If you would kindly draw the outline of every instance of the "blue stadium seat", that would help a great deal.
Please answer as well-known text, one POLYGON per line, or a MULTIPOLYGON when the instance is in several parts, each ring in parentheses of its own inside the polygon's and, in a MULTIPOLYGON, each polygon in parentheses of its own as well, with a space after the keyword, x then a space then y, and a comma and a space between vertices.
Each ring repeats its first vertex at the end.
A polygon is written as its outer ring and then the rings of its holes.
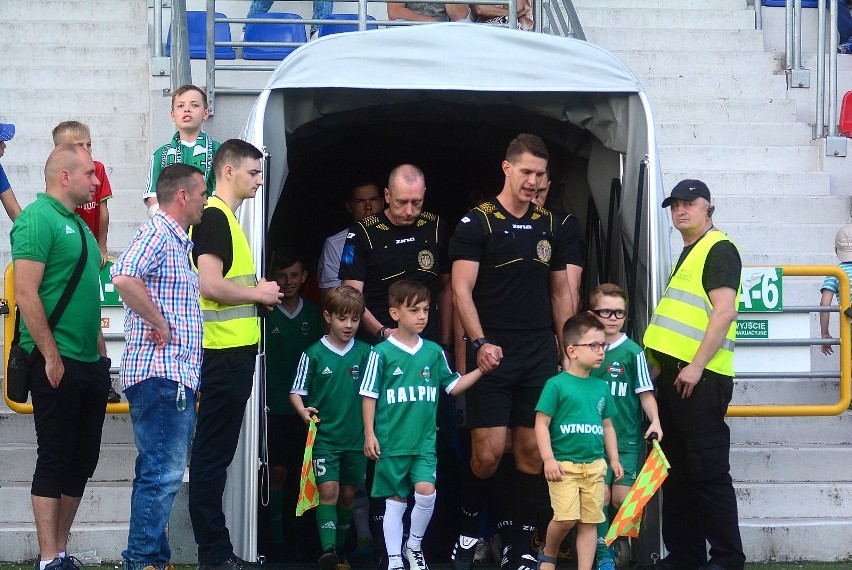
MULTIPOLYGON (((206 28, 206 11, 187 11, 188 38, 191 59, 206 59, 206 43, 207 39, 206 28)), ((215 41, 231 41, 230 25, 226 23, 215 23, 215 41)), ((236 54, 231 46, 215 46, 215 59, 236 59, 236 54)), ((171 56, 171 48, 172 34, 170 25, 166 47, 166 55, 171 56)), ((217 12, 215 18, 227 18, 225 14, 217 12)))
MULTIPOLYGON (((318 37, 322 37, 334 34, 354 31, 358 31, 357 21, 358 17, 357 14, 332 14, 327 17, 328 20, 345 21, 354 21, 357 23, 350 25, 344 25, 324 24, 320 25, 319 30, 318 37)), ((371 30, 378 29, 378 25, 372 25, 368 24, 366 29, 371 30)), ((368 15, 367 20, 375 21, 374 17, 368 15)))
MULTIPOLYGON (((786 7, 786 0, 763 0, 762 3, 764 6, 771 7, 786 7)), ((818 0, 802 0, 802 8, 816 8, 818 5, 818 0)))
MULTIPOLYGON (((307 42, 305 24, 279 23, 271 24, 253 23, 246 23, 243 42, 307 42)), ((296 49, 292 47, 265 47, 245 46, 243 50, 243 57, 247 60, 282 60, 296 49)), ((292 13, 257 13, 250 18, 301 19, 300 15, 292 13)))

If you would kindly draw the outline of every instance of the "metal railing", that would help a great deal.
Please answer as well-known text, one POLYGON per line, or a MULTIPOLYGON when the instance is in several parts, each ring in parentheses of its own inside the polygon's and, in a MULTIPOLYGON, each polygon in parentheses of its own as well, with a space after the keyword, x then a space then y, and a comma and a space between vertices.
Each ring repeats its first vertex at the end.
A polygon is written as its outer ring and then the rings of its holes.
MULTIPOLYGON (((281 62, 256 65, 241 63, 218 63, 215 57, 215 47, 243 48, 247 47, 292 48, 301 46, 305 42, 269 42, 215 41, 215 28, 217 24, 248 23, 264 25, 281 24, 326 25, 357 25, 358 30, 367 30, 368 26, 395 27, 429 24, 425 22, 415 22, 396 20, 367 20, 368 4, 385 4, 376 0, 335 0, 339 2, 357 2, 357 20, 348 21, 317 19, 284 19, 236 17, 216 18, 215 0, 206 0, 206 87, 210 111, 214 112, 216 94, 255 95, 260 93, 260 88, 222 88, 216 86, 216 71, 270 72, 275 70, 281 62)), ((585 40, 585 35, 572 0, 534 0, 534 13, 542 16, 534 18, 534 31, 585 40)), ((186 38, 185 0, 173 0, 171 26, 173 31, 171 65, 171 90, 192 81, 189 65, 189 49, 186 38)), ((494 5, 508 7, 508 23, 502 26, 513 28, 518 24, 516 0, 423 0, 424 3, 442 4, 494 5)), ((154 40, 153 56, 156 61, 163 60, 163 19, 162 0, 156 0, 154 4, 154 40)), ((162 65, 157 65, 158 74, 162 74, 162 65)))
MULTIPOLYGON (((806 338, 736 340, 737 346, 763 346, 770 347, 839 345, 838 355, 839 363, 839 388, 838 401, 833 404, 748 405, 734 405, 729 407, 727 416, 734 417, 825 416, 839 415, 846 411, 852 401, 852 361, 849 356, 852 345, 850 341, 850 321, 845 312, 850 308, 850 281, 845 271, 835 266, 782 266, 782 276, 832 276, 838 279, 839 306, 805 306, 783 307, 783 313, 809 313, 831 312, 840 313, 840 339, 806 338)), ((755 379, 829 379, 838 377, 837 371, 821 372, 780 372, 768 371, 764 372, 736 373, 736 380, 755 379)))
MULTIPOLYGON (((847 153, 847 142, 845 137, 839 135, 838 122, 837 54, 838 36, 837 24, 839 7, 835 0, 818 0, 817 11, 817 39, 815 48, 816 60, 816 88, 814 96, 815 118, 812 135, 814 139, 825 138, 826 156, 844 157, 847 153), (828 30, 828 42, 826 42, 826 30, 828 30)), ((810 70, 802 66, 802 0, 785 0, 785 70, 787 77, 788 88, 810 88, 810 70)), ((761 0, 754 0, 756 29, 762 29, 761 0)))

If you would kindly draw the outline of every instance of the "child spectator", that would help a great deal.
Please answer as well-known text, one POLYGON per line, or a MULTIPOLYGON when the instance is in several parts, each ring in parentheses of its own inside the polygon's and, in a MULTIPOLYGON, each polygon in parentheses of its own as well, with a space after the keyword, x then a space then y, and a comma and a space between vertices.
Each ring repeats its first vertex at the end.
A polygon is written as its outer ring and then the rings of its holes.
MULTIPOLYGON (((307 278, 307 271, 300 256, 291 250, 277 253, 272 264, 271 278, 280 286, 281 301, 265 318, 266 343, 266 391, 268 447, 268 460, 270 467, 270 495, 267 510, 272 540, 281 551, 285 542, 285 512, 288 521, 293 522, 299 486, 292 484, 298 480, 306 436, 306 426, 297 415, 290 402, 290 390, 301 354, 322 337, 321 311, 318 306, 301 298, 300 289, 307 278), (284 485, 289 479, 290 485, 284 485)), ((287 529, 287 537, 296 540, 293 529, 287 529)), ((291 542, 290 549, 297 549, 297 545, 291 542)))
MULTIPOLYGON (((839 266, 852 279, 852 224, 845 226, 838 231, 835 238, 835 252, 840 262, 839 266)), ((822 282, 820 306, 831 306, 835 295, 839 305, 839 280, 835 277, 829 276, 822 282)), ((829 320, 830 314, 822 311, 819 315, 821 334, 822 339, 832 339, 829 329, 829 320)), ((833 349, 831 345, 822 345, 821 352, 826 355, 833 355, 833 349)))
POLYGON ((605 340, 604 326, 591 314, 581 313, 567 320, 563 328, 563 347, 568 363, 567 369, 546 382, 536 408, 535 433, 547 480, 554 514, 547 528, 545 544, 538 556, 540 570, 555 570, 559 545, 569 531, 576 525, 577 570, 592 570, 597 533, 596 526, 603 520, 604 480, 607 470, 605 451, 616 482, 622 478, 623 472, 619 459, 615 431, 610 418, 616 414, 614 402, 607 383, 591 376, 590 371, 601 366, 608 346, 605 340))
POLYGON ((221 144, 209 137, 202 129, 202 124, 209 116, 208 100, 205 92, 199 87, 189 84, 177 88, 172 96, 171 117, 177 127, 177 131, 169 142, 155 151, 152 158, 146 190, 143 194, 143 201, 148 208, 148 213, 151 217, 156 210, 157 201, 155 189, 159 174, 168 164, 181 163, 188 164, 201 170, 207 183, 208 196, 212 195, 215 187, 215 178, 212 167, 214 154, 221 144))
MULTIPOLYGON (((11 221, 14 222, 21 210, 13 190, 1 165, 0 166, 0 201, 11 221)), ((6 147, 6 142, 12 140, 15 134, 15 125, 0 123, 0 159, 4 155, 6 147)))
MULTIPOLYGON (((112 196, 111 186, 103 164, 95 160, 95 174, 100 182, 91 201, 76 208, 76 212, 86 223, 95 237, 101 253, 101 267, 106 266, 107 256, 107 244, 109 217, 107 202, 112 196)), ((66 143, 83 147, 90 155, 92 151, 92 144, 90 130, 88 126, 78 121, 71 120, 60 123, 52 130, 52 137, 55 146, 66 143)))
POLYGON ((617 285, 608 283, 599 285, 589 294, 589 309, 604 327, 605 341, 609 346, 601 366, 589 372, 592 377, 603 379, 607 382, 617 413, 612 419, 618 446, 618 456, 625 474, 618 484, 613 484, 614 475, 612 469, 608 469, 605 480, 604 511, 605 520, 597 526, 598 541, 596 555, 599 570, 615 570, 612 552, 603 541, 610 525, 609 504, 615 510, 619 509, 636 479, 641 468, 640 455, 643 449, 643 440, 655 432, 660 440, 662 435, 654 389, 645 355, 641 347, 627 337, 622 331, 625 322, 628 299, 625 291, 617 285), (642 426, 645 415, 650 421, 650 426, 643 431, 642 426))
POLYGON ((349 567, 343 548, 352 519, 356 487, 364 482, 367 462, 363 452, 364 440, 359 390, 361 377, 366 368, 371 345, 354 338, 365 306, 362 294, 355 287, 339 286, 329 290, 322 315, 330 332, 302 353, 290 394, 290 400, 298 415, 307 424, 314 414, 318 419, 317 432, 313 452, 314 469, 320 497, 316 512, 316 523, 323 553, 319 560, 320 570, 334 570, 349 567))
POLYGON ((360 389, 363 399, 364 453, 377 462, 371 496, 387 498, 383 526, 389 570, 401 570, 403 551, 411 570, 428 570, 421 546, 422 539, 434 510, 436 495, 436 418, 440 388, 452 395, 462 393, 482 377, 479 367, 463 376, 452 372, 440 346, 419 336, 427 324, 430 301, 430 291, 420 283, 403 279, 389 286, 389 313, 398 326, 396 332, 373 348, 360 389), (403 518, 407 505, 407 498, 413 490, 415 499, 406 546, 402 548, 403 518))

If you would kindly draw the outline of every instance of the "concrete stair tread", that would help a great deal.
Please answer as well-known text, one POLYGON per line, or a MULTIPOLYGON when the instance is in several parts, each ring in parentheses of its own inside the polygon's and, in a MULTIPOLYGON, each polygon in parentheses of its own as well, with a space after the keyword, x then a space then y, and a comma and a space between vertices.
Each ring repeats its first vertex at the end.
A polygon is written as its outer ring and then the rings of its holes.
POLYGON ((601 26, 618 27, 644 27, 650 24, 668 28, 701 28, 702 25, 712 29, 754 29, 754 16, 752 11, 742 9, 658 8, 654 10, 646 8, 623 6, 617 10, 606 7, 586 7, 577 9, 579 19, 584 28, 601 26), (661 19, 658 14, 664 10, 666 17, 661 19))
POLYGON ((704 181, 710 188, 714 198, 723 195, 741 195, 743 189, 755 189, 766 195, 775 196, 811 195, 828 196, 831 191, 829 174, 824 172, 798 171, 777 172, 760 170, 741 170, 711 171, 700 169, 685 169, 663 168, 665 190, 670 190, 678 181, 688 178, 696 178, 704 181))
MULTIPOLYGON (((625 7, 624 1, 618 0, 573 0, 574 7, 579 10, 592 7, 605 8, 614 8, 621 9, 625 7)), ((705 10, 707 6, 706 0, 681 0, 670 5, 679 9, 705 10)), ((634 8, 653 9, 661 8, 661 4, 660 0, 632 0, 628 5, 634 8)), ((744 8, 744 3, 740 0, 715 0, 714 5, 720 9, 733 10, 744 8)))
POLYGON ((666 51, 684 49, 694 49, 698 46, 709 51, 758 51, 763 49, 762 35, 759 30, 749 29, 726 30, 722 29, 701 29, 687 30, 656 27, 647 27, 639 29, 623 28, 583 27, 588 40, 608 49, 643 49, 651 51, 666 51))
POLYGON ((14 18, 15 22, 14 33, 19 37, 25 37, 33 43, 54 43, 57 37, 77 38, 86 37, 89 45, 137 45, 141 42, 147 44, 148 25, 143 21, 108 21, 104 22, 57 20, 20 20, 20 10, 14 18))

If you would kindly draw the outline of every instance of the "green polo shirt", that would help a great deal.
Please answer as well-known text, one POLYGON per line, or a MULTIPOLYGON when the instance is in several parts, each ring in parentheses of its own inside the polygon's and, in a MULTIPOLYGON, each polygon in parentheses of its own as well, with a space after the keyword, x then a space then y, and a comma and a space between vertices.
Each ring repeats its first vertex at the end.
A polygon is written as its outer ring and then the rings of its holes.
MULTIPOLYGON (((75 213, 67 210, 56 198, 41 192, 35 201, 24 209, 13 224, 10 237, 13 260, 30 260, 45 264, 44 273, 39 289, 39 296, 44 306, 45 314, 49 318, 73 273, 82 253, 82 245, 79 231, 82 226, 88 247, 88 255, 80 281, 52 334, 62 356, 86 362, 93 362, 99 359, 97 339, 100 328, 100 285, 99 280, 100 252, 96 241, 88 227, 75 213)), ((27 351, 31 351, 35 343, 22 318, 20 346, 27 351)))

